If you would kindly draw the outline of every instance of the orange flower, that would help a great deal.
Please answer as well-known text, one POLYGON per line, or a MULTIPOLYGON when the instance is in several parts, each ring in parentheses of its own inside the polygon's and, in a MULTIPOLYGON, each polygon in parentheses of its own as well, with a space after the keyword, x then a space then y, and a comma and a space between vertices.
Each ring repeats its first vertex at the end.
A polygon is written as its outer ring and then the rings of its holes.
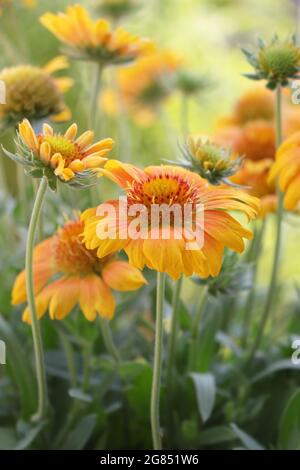
MULTIPOLYGON (((42 317, 46 312, 48 308, 51 319, 61 320, 67 316, 78 303, 87 320, 91 321, 95 320, 97 314, 108 319, 112 319, 115 309, 115 300, 110 289, 121 291, 130 291, 138 289, 146 282, 140 271, 131 266, 127 262, 118 260, 113 257, 106 257, 101 260, 97 257, 94 250, 89 250, 81 243, 81 236, 84 226, 84 222, 78 219, 73 221, 68 221, 56 234, 37 245, 34 251, 34 260, 33 265, 36 303, 38 319, 42 317)), ((13 306, 27 301, 25 270, 17 276, 12 293, 12 300, 13 306)), ((23 320, 30 323, 30 308, 26 307, 23 314, 23 320)))
POLYGON ((275 131, 273 123, 265 120, 256 120, 254 121, 250 121, 243 127, 230 127, 218 130, 216 135, 215 140, 223 145, 231 146, 233 152, 252 160, 269 159, 274 159, 275 155, 275 131))
POLYGON ((279 148, 276 154, 276 160, 270 171, 269 179, 269 183, 273 183, 278 178, 280 190, 284 193, 284 207, 288 210, 292 210, 296 209, 300 199, 300 132, 296 132, 286 139, 279 148))
POLYGON ((274 105, 274 96, 272 91, 262 86, 256 86, 246 91, 238 100, 234 108, 233 119, 236 124, 243 125, 250 121, 257 120, 261 120, 272 121, 274 117, 275 106, 274 105))
MULTIPOLYGON (((113 159, 105 165, 103 172, 125 190, 127 199, 125 211, 128 217, 125 228, 137 222, 137 218, 131 214, 131 209, 142 204, 143 212, 146 217, 146 226, 141 226, 137 236, 131 236, 128 230, 124 235, 124 220, 121 216, 112 222, 109 215, 99 216, 99 210, 106 210, 103 205, 85 212, 82 217, 85 222, 84 241, 88 249, 97 249, 97 257, 102 258, 123 248, 127 253, 130 263, 140 269, 146 266, 160 272, 166 272, 174 279, 178 279, 182 273, 190 277, 194 273, 204 277, 217 276, 221 268, 224 246, 241 253, 244 249, 243 238, 252 238, 252 232, 244 227, 227 212, 233 210, 246 214, 250 220, 255 217, 259 209, 259 200, 239 190, 227 187, 212 188, 200 176, 187 170, 173 166, 153 166, 142 170, 132 165, 121 163, 113 159), (152 223, 150 213, 154 204, 164 204, 171 210, 178 206, 182 213, 186 204, 190 205, 194 212, 200 203, 204 213, 204 225, 199 226, 197 220, 193 219, 193 233, 183 227, 182 221, 175 220, 175 216, 170 218, 170 223, 168 227, 162 224, 160 219, 158 224, 152 223), (107 224, 115 229, 115 236, 103 239, 98 235, 107 224), (203 246, 199 241, 197 234, 201 233, 204 239, 203 246), (187 249, 188 244, 193 242, 193 250, 187 249)), ((120 215, 123 210, 120 201, 110 201, 120 215)))
POLYGON ((67 51, 68 55, 75 59, 84 60, 92 60, 104 65, 111 64, 118 64, 132 61, 146 52, 153 49, 153 43, 147 40, 143 40, 119 27, 114 31, 111 30, 110 23, 104 19, 93 20, 86 9, 79 5, 67 6, 66 13, 57 14, 45 13, 40 19, 41 23, 60 40, 67 45, 67 51))
POLYGON ((261 209, 260 213, 261 217, 265 217, 270 212, 275 212, 277 205, 277 199, 274 186, 268 184, 268 179, 269 171, 273 163, 273 159, 266 159, 258 161, 253 161, 245 159, 241 169, 236 174, 231 177, 231 181, 239 185, 247 187, 248 193, 260 199, 261 203, 261 209))

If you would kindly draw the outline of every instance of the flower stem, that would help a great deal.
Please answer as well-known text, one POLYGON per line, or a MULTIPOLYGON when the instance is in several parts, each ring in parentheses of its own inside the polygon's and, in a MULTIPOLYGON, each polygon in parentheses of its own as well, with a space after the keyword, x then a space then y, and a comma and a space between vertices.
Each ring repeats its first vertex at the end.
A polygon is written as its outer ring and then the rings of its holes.
POLYGON ((162 450, 162 443, 160 429, 160 392, 161 378, 162 358, 163 336, 163 324, 164 302, 165 280, 165 274, 157 272, 156 313, 155 345, 154 355, 153 374, 151 396, 151 424, 153 444, 154 450, 162 450))
POLYGON ((39 321, 37 316, 34 293, 33 264, 33 253, 36 230, 40 213, 47 187, 47 181, 45 177, 41 181, 34 204, 29 225, 26 249, 26 261, 25 265, 26 273, 26 285, 28 304, 31 317, 31 324, 35 357, 38 388, 38 409, 36 414, 33 419, 36 421, 42 420, 46 414, 48 405, 47 390, 42 339, 39 321))
MULTIPOLYGON (((260 346, 263 335, 273 304, 275 294, 277 289, 278 271, 280 254, 282 233, 283 202, 283 197, 277 183, 277 223, 275 247, 271 277, 266 303, 255 340, 249 356, 249 363, 251 363, 257 350, 260 346)), ((282 112, 281 85, 278 85, 276 91, 276 112, 275 116, 276 138, 276 148, 278 148, 282 141, 282 112)))
POLYGON ((179 299, 180 301, 180 294, 182 286, 182 282, 183 278, 181 277, 176 283, 173 291, 172 308, 171 329, 170 333, 168 349, 167 375, 167 392, 171 395, 172 386, 173 378, 173 371, 175 360, 175 353, 177 336, 178 324, 179 308, 180 304, 179 299))
POLYGON ((188 369, 190 371, 192 371, 196 365, 196 362, 198 346, 200 326, 202 314, 207 301, 208 287, 207 285, 204 285, 202 291, 200 294, 199 301, 196 310, 193 323, 192 330, 192 340, 190 350, 188 369))
POLYGON ((100 318, 100 326, 104 343, 106 348, 109 353, 113 358, 116 363, 120 363, 120 356, 116 346, 115 346, 112 335, 108 319, 100 318))
POLYGON ((265 231, 266 222, 266 218, 264 218, 259 229, 257 231, 255 239, 253 241, 254 245, 251 250, 250 257, 246 260, 250 263, 253 263, 252 285, 247 297, 245 307, 243 323, 242 332, 242 346, 246 349, 248 340, 249 332, 249 328, 251 321, 255 298, 258 263, 259 257, 261 252, 263 236, 265 231))
POLYGON ((183 134, 183 135, 185 139, 189 133, 189 97, 185 94, 183 92, 182 96, 181 107, 181 127, 183 134))
POLYGON ((103 71, 103 67, 101 63, 97 63, 99 64, 96 64, 96 69, 95 73, 94 82, 92 89, 90 101, 89 123, 89 127, 90 129, 95 131, 95 133, 97 129, 96 129, 98 121, 99 110, 98 109, 98 98, 100 90, 102 73, 103 71))

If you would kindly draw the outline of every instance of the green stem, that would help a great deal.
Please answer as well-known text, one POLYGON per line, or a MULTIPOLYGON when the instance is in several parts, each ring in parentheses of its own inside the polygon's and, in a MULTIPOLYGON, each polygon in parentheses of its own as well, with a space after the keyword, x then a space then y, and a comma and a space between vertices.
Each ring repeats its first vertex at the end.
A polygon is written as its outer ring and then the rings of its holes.
POLYGON ((39 421, 45 417, 48 405, 47 390, 42 340, 40 326, 36 310, 34 291, 33 266, 33 253, 35 237, 39 216, 47 188, 47 181, 44 177, 41 182, 37 193, 32 212, 28 232, 26 250, 26 261, 25 265, 26 275, 26 285, 28 304, 31 317, 31 324, 34 348, 36 367, 38 390, 38 409, 36 415, 34 416, 34 420, 39 421))
POLYGON ((154 450, 162 450, 162 442, 160 428, 160 391, 161 379, 162 359, 163 337, 163 323, 164 303, 165 281, 165 274, 157 272, 156 315, 155 346, 154 353, 153 374, 151 396, 151 424, 153 444, 154 450))
POLYGON ((208 286, 204 285, 199 298, 198 304, 196 310, 192 327, 192 338, 189 357, 188 370, 191 371, 195 368, 196 364, 197 355, 199 338, 200 328, 201 319, 204 308, 206 305, 208 294, 208 286))
POLYGON ((188 136, 189 132, 189 99, 187 95, 183 93, 182 95, 181 108, 181 128, 185 139, 188 136))
MULTIPOLYGON (((283 197, 277 183, 277 222, 275 248, 270 283, 265 306, 258 329, 257 335, 250 353, 249 359, 249 363, 251 363, 257 350, 259 349, 263 335, 273 304, 275 294, 277 289, 278 271, 280 255, 282 232, 283 202, 283 197)), ((275 116, 276 136, 276 148, 278 148, 282 141, 282 111, 281 86, 278 84, 276 91, 276 112, 275 116)))
POLYGON ((115 346, 112 335, 108 319, 100 318, 100 326, 104 343, 107 350, 111 356, 112 356, 116 363, 120 363, 120 356, 116 346, 115 346))
POLYGON ((166 136, 166 139, 169 145, 171 151, 172 151, 175 157, 178 153, 178 147, 176 141, 174 137, 174 130, 171 122, 168 115, 165 111, 165 109, 161 106, 160 105, 157 109, 158 114, 166 136))
MULTIPOLYGON (((38 234, 38 240, 40 243, 43 239, 43 211, 41 210, 38 222, 38 226, 37 230, 38 234)), ((39 183, 37 179, 32 179, 33 183, 33 189, 35 194, 37 194, 39 183)))
POLYGON ((256 234, 256 239, 253 240, 254 245, 251 251, 251 257, 249 257, 247 261, 250 263, 253 263, 253 270, 252 283, 250 291, 249 291, 245 305, 243 324, 242 331, 242 346, 246 349, 248 340, 249 332, 249 327, 251 323, 252 316, 255 298, 257 274, 259 257, 261 252, 263 236, 265 231, 266 222, 266 218, 264 218, 259 229, 256 234))
POLYGON ((95 73, 94 82, 92 89, 90 100, 89 123, 89 129, 92 130, 96 132, 97 130, 97 126, 99 114, 99 110, 98 99, 100 90, 102 73, 103 71, 103 67, 101 63, 97 63, 99 64, 96 64, 96 69, 95 73))
POLYGON ((171 395, 172 386, 173 378, 173 371, 175 360, 175 356, 177 337, 178 323, 178 319, 180 309, 179 308, 180 304, 179 299, 180 301, 180 294, 182 286, 183 277, 181 277, 176 283, 173 291, 172 308, 171 329, 170 333, 168 349, 167 375, 167 381, 166 379, 168 393, 171 395))

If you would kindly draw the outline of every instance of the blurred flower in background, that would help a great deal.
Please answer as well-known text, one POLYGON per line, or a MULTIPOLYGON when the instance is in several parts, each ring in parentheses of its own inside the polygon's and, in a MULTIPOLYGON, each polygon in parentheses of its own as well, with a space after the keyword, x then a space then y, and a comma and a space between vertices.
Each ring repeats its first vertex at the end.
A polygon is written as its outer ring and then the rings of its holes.
POLYGON ((29 65, 19 65, 14 67, 10 67, 0 70, 0 79, 5 83, 6 103, 0 106, 0 129, 4 129, 15 125, 24 118, 36 121, 47 117, 54 121, 64 121, 69 120, 71 116, 71 112, 64 102, 64 94, 73 86, 73 79, 68 77, 55 77, 54 74, 69 67, 68 60, 63 56, 59 56, 48 62, 44 67, 40 67, 29 65))

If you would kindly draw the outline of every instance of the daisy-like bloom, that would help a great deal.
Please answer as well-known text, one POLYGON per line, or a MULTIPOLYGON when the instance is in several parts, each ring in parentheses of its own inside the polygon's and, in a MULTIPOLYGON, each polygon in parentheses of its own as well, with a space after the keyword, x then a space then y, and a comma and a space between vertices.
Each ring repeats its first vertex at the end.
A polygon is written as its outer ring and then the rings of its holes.
POLYGON ((252 232, 244 227, 227 212, 235 210, 247 215, 249 219, 255 218, 259 209, 259 201, 242 191, 227 187, 212 187, 198 175, 182 168, 168 165, 154 166, 142 170, 132 165, 110 160, 102 171, 126 191, 127 201, 108 201, 116 210, 120 217, 113 218, 107 212, 107 204, 83 213, 85 226, 83 239, 88 249, 97 249, 97 256, 101 258, 122 249, 127 253, 130 263, 141 270, 146 265, 151 269, 169 274, 175 281, 183 273, 188 276, 196 273, 202 277, 217 276, 221 268, 224 246, 241 253, 244 248, 243 238, 252 238, 252 232), (158 205, 165 204, 170 210, 180 208, 182 217, 171 217, 166 225, 161 218, 157 224, 152 219, 151 215, 153 204, 158 205), (193 234, 184 222, 184 206, 189 205, 194 213, 200 203, 204 214, 204 224, 198 224, 197 218, 192 220, 193 234), (114 236, 102 237, 102 231, 108 226, 114 236), (131 214, 138 204, 141 208, 139 216, 131 214), (138 224, 141 229, 131 232, 132 225, 138 224), (200 231, 203 236, 203 245, 199 240, 200 231), (188 249, 189 242, 193 242, 193 249, 188 249), (146 223, 141 223, 140 214, 146 223), (123 217, 125 211, 127 219, 123 217))
POLYGON ((290 79, 294 79, 299 78, 298 74, 300 65, 300 49, 296 42, 295 36, 288 40, 281 41, 276 34, 268 45, 261 39, 259 39, 258 50, 256 53, 243 49, 243 51, 249 63, 254 69, 255 73, 245 74, 246 77, 254 80, 258 80, 262 79, 267 80, 267 87, 270 89, 275 89, 277 85, 286 86, 288 85, 290 79))
POLYGON ((96 178, 95 173, 107 160, 106 157, 113 147, 113 140, 109 137, 93 144, 94 133, 89 130, 77 137, 77 126, 75 123, 70 126, 64 134, 55 133, 49 124, 43 124, 43 133, 37 135, 28 120, 24 120, 19 126, 17 143, 18 153, 15 155, 4 149, 6 155, 24 166, 27 173, 34 177, 40 178, 44 176, 48 179, 49 186, 55 191, 58 177, 63 182, 67 182, 73 186, 78 187, 87 187, 94 183, 96 178))
POLYGON ((268 182, 268 175, 274 161, 271 159, 266 159, 255 161, 245 159, 240 170, 230 178, 236 184, 246 187, 249 194, 259 198, 261 203, 261 208, 260 215, 262 218, 266 217, 268 213, 272 213, 276 212, 277 202, 277 198, 274 185, 270 185, 268 182))
MULTIPOLYGON (((63 227, 58 229, 57 233, 42 242, 35 247, 33 264, 35 297, 38 319, 42 317, 48 309, 51 319, 61 320, 67 316, 78 303, 87 320, 92 321, 99 315, 109 319, 113 317, 115 309, 115 301, 111 289, 118 291, 133 291, 144 285, 146 281, 138 269, 131 266, 126 262, 119 260, 112 256, 100 260, 96 255, 94 250, 89 250, 82 244, 81 237, 85 223, 79 219, 67 221, 63 227)), ((24 270, 17 277, 12 290, 12 301, 13 305, 25 303, 27 299, 26 292, 26 278, 24 270)), ((27 306, 23 313, 23 320, 30 323, 30 313, 27 306)))
POLYGON ((123 17, 135 11, 141 7, 141 0, 93 0, 93 6, 96 11, 105 15, 110 16, 113 20, 118 21, 123 17))
POLYGON ((63 95, 68 91, 73 84, 73 79, 66 77, 55 77, 53 74, 58 71, 68 68, 68 60, 63 56, 58 56, 48 63, 42 68, 30 65, 20 65, 3 69, 0 72, 0 81, 3 81, 5 85, 5 104, 0 104, 0 128, 15 125, 24 118, 33 120, 37 120, 48 117, 54 121, 60 121, 69 120, 71 115, 70 111, 65 104, 63 95))
MULTIPOLYGON (((125 108, 141 124, 147 124, 152 122, 157 110, 158 106, 167 99, 174 90, 176 74, 182 65, 182 58, 170 51, 166 50, 161 50, 143 57, 128 67, 119 70, 117 77, 117 85, 125 108)), ((115 114, 118 108, 117 103, 118 97, 109 89, 104 92, 101 98, 105 111, 111 114, 115 114)))
POLYGON ((279 186, 284 195, 284 207, 288 210, 296 210, 299 203, 300 197, 300 132, 298 131, 290 136, 281 144, 276 153, 276 159, 270 171, 269 180, 270 184, 271 184, 278 180, 279 186))
POLYGON ((41 23, 61 41, 66 45, 66 53, 74 59, 83 60, 90 60, 105 65, 127 63, 139 57, 153 48, 153 43, 130 33, 119 26, 115 31, 111 30, 110 23, 104 19, 93 20, 86 9, 79 5, 67 6, 66 12, 57 14, 45 13, 40 19, 41 23))
POLYGON ((183 69, 178 71, 176 78, 176 85, 179 91, 181 91, 184 95, 189 96, 194 96, 203 91, 207 89, 210 85, 210 81, 206 75, 201 75, 191 71, 183 69))
POLYGON ((207 139, 197 135, 188 136, 187 143, 181 148, 184 159, 179 165, 197 173, 214 185, 225 183, 226 184, 230 184, 228 178, 236 172, 240 166, 241 162, 241 158, 233 156, 231 150, 220 146, 207 139))

